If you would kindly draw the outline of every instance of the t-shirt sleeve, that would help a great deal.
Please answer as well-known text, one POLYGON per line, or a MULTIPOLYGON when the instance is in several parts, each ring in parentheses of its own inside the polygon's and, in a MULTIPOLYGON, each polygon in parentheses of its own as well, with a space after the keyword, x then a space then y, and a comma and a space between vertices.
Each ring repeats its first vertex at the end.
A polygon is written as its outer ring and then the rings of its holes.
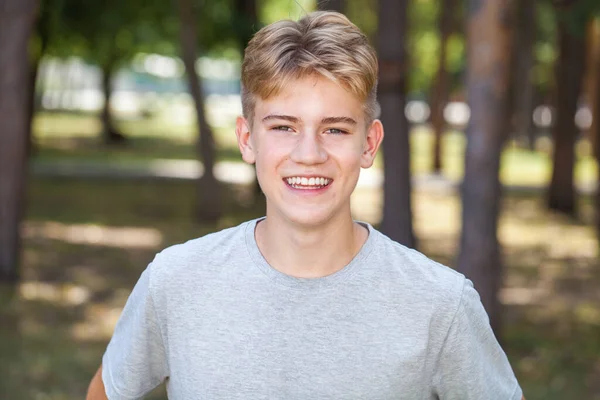
POLYGON ((103 367, 102 376, 107 396, 110 400, 123 399, 138 399, 142 397, 161 383, 168 377, 168 370, 166 350, 155 308, 150 287, 150 279, 152 264, 150 264, 140 277, 127 301, 102 360, 103 367))
POLYGON ((488 316, 471 281, 465 280, 461 299, 455 316, 449 330, 434 373, 434 387, 439 400, 468 400, 472 399, 501 400, 522 400, 522 391, 517 381, 506 356, 495 337, 490 325, 488 316))

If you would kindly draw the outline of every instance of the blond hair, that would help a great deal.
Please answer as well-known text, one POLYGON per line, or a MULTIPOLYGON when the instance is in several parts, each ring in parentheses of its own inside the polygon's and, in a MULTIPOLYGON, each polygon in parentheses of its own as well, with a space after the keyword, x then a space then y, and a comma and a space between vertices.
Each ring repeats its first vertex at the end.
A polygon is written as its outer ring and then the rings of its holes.
POLYGON ((312 74, 319 74, 341 85, 363 102, 367 121, 372 121, 378 113, 376 94, 378 66, 376 53, 364 34, 342 14, 334 12, 318 11, 309 14, 297 21, 284 20, 273 23, 259 30, 250 41, 246 49, 242 66, 242 105, 244 116, 252 121, 256 96, 262 99, 267 99, 280 93, 283 87, 291 80, 299 79, 312 74))

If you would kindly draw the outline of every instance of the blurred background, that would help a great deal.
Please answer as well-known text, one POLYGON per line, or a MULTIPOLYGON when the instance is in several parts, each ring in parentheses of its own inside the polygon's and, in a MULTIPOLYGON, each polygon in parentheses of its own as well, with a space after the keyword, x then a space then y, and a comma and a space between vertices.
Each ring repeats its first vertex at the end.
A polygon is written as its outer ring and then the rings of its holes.
MULTIPOLYGON (((0 0, 0 282, 0 399, 82 399, 132 287, 155 253, 170 245, 264 215, 264 199, 256 183, 253 167, 242 163, 235 144, 234 119, 240 112, 240 67, 245 43, 261 26, 283 18, 297 19, 316 8, 342 11, 370 37, 380 57, 379 98, 387 136, 374 167, 363 172, 351 202, 355 218, 372 223, 394 239, 466 274, 475 284, 528 400, 543 399, 600 399, 600 291, 598 166, 600 129, 600 4, 597 0, 529 1, 493 0, 331 0, 317 3, 313 0, 0 0)), ((164 388, 158 388, 149 398, 165 399, 164 388)))

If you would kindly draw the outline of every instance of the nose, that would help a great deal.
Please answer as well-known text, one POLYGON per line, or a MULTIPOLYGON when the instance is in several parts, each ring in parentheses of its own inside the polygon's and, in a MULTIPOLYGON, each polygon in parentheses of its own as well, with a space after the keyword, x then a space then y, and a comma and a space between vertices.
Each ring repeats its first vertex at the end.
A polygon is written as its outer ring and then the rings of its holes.
POLYGON ((322 144, 318 133, 314 133, 302 133, 299 138, 297 143, 290 156, 291 160, 297 163, 310 165, 323 163, 328 159, 328 155, 322 144))

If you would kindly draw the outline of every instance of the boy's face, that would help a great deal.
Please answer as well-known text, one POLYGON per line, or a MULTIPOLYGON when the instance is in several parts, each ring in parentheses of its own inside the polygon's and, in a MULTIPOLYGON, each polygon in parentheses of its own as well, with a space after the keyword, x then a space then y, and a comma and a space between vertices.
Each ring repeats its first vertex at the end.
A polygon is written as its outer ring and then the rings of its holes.
POLYGON ((267 199, 267 215, 301 225, 314 227, 325 223, 333 218, 350 216, 350 196, 356 185, 361 168, 367 168, 371 166, 383 137, 383 129, 378 119, 367 126, 362 102, 342 87, 324 77, 312 75, 289 83, 281 93, 266 100, 256 99, 252 126, 243 118, 238 118, 236 132, 243 159, 249 163, 255 163, 258 181, 267 199))

